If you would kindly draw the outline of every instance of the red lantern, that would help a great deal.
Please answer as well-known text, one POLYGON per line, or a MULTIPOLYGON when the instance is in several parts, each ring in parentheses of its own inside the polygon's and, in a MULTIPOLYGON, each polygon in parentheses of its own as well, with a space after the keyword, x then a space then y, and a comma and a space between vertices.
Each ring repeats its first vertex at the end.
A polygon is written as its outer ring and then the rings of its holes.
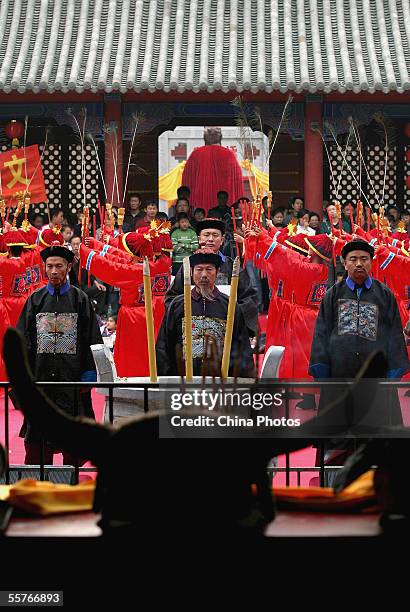
POLYGON ((410 175, 407 175, 406 178, 406 186, 409 191, 410 189, 410 175))
POLYGON ((410 163, 410 147, 406 152, 406 159, 407 163, 410 163))
POLYGON ((404 131, 406 138, 410 139, 410 123, 406 123, 404 127, 404 131))
POLYGON ((14 147, 19 146, 19 139, 23 137, 24 133, 24 126, 22 123, 15 120, 11 120, 4 128, 5 133, 8 138, 12 141, 12 146, 14 147))

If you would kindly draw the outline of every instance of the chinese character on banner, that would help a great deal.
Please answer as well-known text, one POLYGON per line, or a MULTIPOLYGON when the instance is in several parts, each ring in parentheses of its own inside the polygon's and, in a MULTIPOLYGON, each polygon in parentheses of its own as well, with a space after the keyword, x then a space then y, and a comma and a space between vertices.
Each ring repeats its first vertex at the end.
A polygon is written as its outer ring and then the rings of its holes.
POLYGON ((43 172, 40 162, 40 157, 37 144, 24 148, 17 148, 9 150, 0 154, 0 184, 2 197, 12 202, 17 202, 19 196, 25 193, 29 195, 31 203, 38 203, 47 201, 43 172))

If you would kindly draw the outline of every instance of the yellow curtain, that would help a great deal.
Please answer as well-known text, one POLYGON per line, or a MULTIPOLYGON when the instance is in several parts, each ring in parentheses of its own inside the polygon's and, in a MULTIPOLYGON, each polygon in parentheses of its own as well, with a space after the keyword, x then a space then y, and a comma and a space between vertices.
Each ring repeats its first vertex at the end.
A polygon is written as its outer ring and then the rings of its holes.
POLYGON ((159 197, 160 199, 168 201, 168 207, 172 206, 174 202, 177 198, 177 189, 181 186, 182 182, 182 176, 186 161, 182 161, 174 168, 164 175, 159 178, 159 197))
POLYGON ((253 199, 255 199, 257 194, 263 195, 269 191, 269 175, 259 169, 247 159, 241 162, 241 167, 246 169, 249 178, 249 182, 252 194, 253 199))

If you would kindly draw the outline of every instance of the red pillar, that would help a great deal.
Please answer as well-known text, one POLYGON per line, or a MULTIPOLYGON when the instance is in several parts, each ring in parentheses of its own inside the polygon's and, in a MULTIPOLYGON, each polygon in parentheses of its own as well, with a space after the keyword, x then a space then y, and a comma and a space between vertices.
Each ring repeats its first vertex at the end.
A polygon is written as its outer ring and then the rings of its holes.
POLYGON ((108 201, 115 205, 121 206, 123 194, 123 147, 122 136, 122 108, 121 95, 117 94, 106 94, 104 98, 104 123, 106 127, 116 128, 116 138, 114 133, 109 133, 105 132, 104 136, 105 148, 105 180, 108 197, 108 201), (118 188, 119 198, 117 195, 117 188, 114 182, 115 173, 113 157, 113 151, 116 147, 116 139, 117 141, 117 172, 118 188))
POLYGON ((323 144, 320 135, 310 128, 318 126, 322 131, 322 101, 321 96, 306 96, 305 102, 304 125, 304 190, 305 206, 308 210, 318 212, 322 218, 323 210, 323 144))

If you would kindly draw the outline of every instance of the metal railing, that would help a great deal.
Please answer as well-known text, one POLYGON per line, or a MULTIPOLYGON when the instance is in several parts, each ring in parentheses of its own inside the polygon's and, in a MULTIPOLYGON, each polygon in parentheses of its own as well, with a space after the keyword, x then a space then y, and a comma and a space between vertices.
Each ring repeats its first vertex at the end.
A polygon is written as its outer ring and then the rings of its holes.
MULTIPOLYGON (((146 383, 121 381, 117 382, 37 382, 36 385, 46 390, 50 387, 102 389, 108 389, 108 414, 110 423, 114 424, 114 390, 123 388, 143 390, 143 413, 149 412, 149 391, 162 387, 162 383, 146 383)), ((66 470, 73 475, 72 484, 78 484, 80 473, 90 473, 98 471, 96 467, 80 467, 77 460, 73 466, 63 466, 45 465, 44 460, 44 440, 42 444, 41 460, 38 465, 23 465, 19 464, 11 465, 7 463, 4 480, 6 484, 10 484, 10 474, 16 472, 21 475, 28 471, 39 470, 39 477, 42 482, 47 476, 54 471, 66 470)), ((290 465, 290 453, 285 453, 285 467, 273 467, 270 471, 277 473, 284 472, 286 476, 286 486, 290 486, 290 477, 293 472, 297 474, 297 486, 300 486, 300 477, 303 472, 319 472, 320 486, 325 486, 327 474, 339 470, 342 466, 325 465, 325 442, 319 440, 316 445, 318 450, 318 465, 312 466, 295 467, 290 465)), ((301 381, 301 382, 285 380, 268 382, 261 380, 256 381, 257 388, 266 389, 281 388, 285 393, 285 418, 289 418, 290 411, 289 398, 285 391, 312 388, 319 389, 323 387, 341 387, 341 382, 321 382, 301 381)), ((10 426, 9 413, 11 400, 10 395, 10 382, 0 382, 0 389, 4 389, 4 420, 6 457, 9 457, 10 443, 10 426)), ((383 381, 377 383, 382 387, 393 387, 397 389, 403 388, 410 389, 410 382, 391 382, 383 381)), ((225 389, 236 388, 245 384, 233 382, 224 384, 225 389)), ((345 381, 342 386, 352 386, 355 381, 345 381)), ((175 388, 178 386, 174 383, 167 388, 175 388)), ((274 447, 274 440, 271 441, 274 447)))

